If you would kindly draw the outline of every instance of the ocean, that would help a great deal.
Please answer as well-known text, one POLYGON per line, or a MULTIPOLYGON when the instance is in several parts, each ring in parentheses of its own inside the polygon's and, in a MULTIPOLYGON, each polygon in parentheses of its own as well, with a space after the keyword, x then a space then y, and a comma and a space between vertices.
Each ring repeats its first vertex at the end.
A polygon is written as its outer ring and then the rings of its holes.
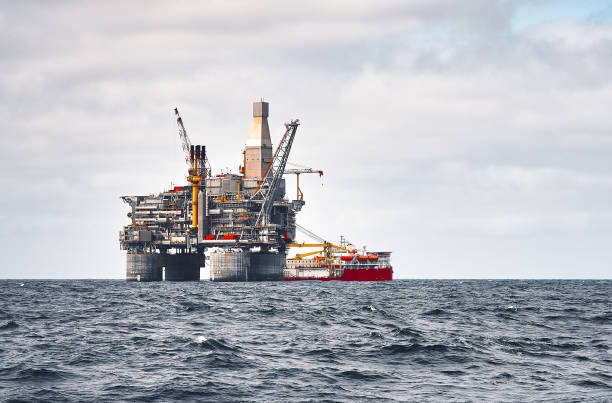
POLYGON ((0 285, 0 400, 5 401, 282 401, 612 401, 612 281, 448 280, 400 280, 371 283, 343 282, 197 283, 128 283, 122 280, 1 280, 0 285))

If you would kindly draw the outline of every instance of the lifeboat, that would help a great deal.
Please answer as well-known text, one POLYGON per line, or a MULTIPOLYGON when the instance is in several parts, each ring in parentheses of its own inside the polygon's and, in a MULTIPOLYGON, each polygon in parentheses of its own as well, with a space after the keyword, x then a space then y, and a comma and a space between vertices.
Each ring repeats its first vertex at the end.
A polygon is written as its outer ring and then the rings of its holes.
POLYGON ((378 260, 378 256, 376 255, 369 255, 368 258, 369 260, 373 260, 374 261, 378 260))
POLYGON ((346 261, 351 261, 353 260, 353 256, 349 256, 343 255, 342 257, 341 255, 341 260, 346 261))

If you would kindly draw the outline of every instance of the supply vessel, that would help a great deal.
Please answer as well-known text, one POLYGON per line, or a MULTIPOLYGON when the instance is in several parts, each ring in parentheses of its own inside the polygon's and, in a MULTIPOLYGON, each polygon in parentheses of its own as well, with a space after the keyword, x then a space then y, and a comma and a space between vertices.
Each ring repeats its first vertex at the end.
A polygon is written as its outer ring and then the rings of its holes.
POLYGON ((391 252, 367 252, 365 244, 358 250, 341 235, 339 246, 328 242, 296 223, 297 228, 304 234, 320 242, 309 244, 305 243, 289 244, 290 247, 323 248, 313 252, 298 254, 291 258, 286 259, 286 266, 283 270, 283 281, 314 280, 329 281, 333 280, 346 281, 391 281, 393 272, 390 260, 391 252))
POLYGON ((378 252, 373 254, 361 255, 334 255, 331 261, 323 257, 317 257, 310 259, 303 259, 289 258, 286 262, 286 267, 283 271, 283 280, 287 281, 308 280, 315 280, 328 281, 332 280, 347 281, 388 281, 392 280, 393 270, 390 263, 390 252, 378 252))
POLYGON ((192 145, 178 109, 174 110, 180 139, 187 166, 186 185, 172 187, 157 194, 121 196, 131 209, 128 216, 132 221, 119 232, 120 249, 126 250, 126 280, 131 281, 199 281, 201 268, 208 263, 211 281, 250 281, 315 280, 374 281, 393 279, 389 252, 369 253, 363 247, 359 251, 341 239, 341 245, 333 245, 297 224, 296 217, 305 204, 304 195, 300 187, 300 174, 323 174, 322 170, 291 164, 288 159, 300 122, 296 119, 285 123, 285 131, 273 152, 268 119, 270 105, 262 100, 253 104, 253 119, 238 173, 214 173, 209 163, 206 145, 192 145), (286 195, 285 175, 296 175, 296 197, 292 200, 286 195), (322 249, 286 258, 291 249, 304 247, 322 249), (298 242, 296 231, 300 231, 318 243, 298 242), (299 168, 287 168, 288 163, 299 168))

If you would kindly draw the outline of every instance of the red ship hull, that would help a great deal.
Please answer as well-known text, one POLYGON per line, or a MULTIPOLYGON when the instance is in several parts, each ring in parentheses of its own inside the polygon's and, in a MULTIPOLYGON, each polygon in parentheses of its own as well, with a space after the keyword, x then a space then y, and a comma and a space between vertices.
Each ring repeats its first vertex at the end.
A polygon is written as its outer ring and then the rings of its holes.
POLYGON ((391 266, 387 268, 368 269, 362 268, 345 268, 341 277, 334 278, 332 277, 321 277, 317 278, 313 277, 285 277, 283 281, 301 281, 306 280, 329 281, 391 281, 393 270, 391 266))

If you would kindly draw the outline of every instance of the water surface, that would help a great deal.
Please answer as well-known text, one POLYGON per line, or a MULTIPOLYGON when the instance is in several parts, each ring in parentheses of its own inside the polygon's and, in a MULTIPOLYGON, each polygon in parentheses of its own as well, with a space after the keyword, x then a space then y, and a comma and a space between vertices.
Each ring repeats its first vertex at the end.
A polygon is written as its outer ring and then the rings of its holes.
POLYGON ((84 401, 117 400, 167 401, 172 400, 286 401, 411 400, 477 400, 500 401, 535 400, 606 400, 612 398, 612 281, 426 281, 406 280, 372 283, 318 282, 262 283, 127 283, 121 280, 23 281, 0 281, 0 398, 49 401, 73 400, 84 401))

